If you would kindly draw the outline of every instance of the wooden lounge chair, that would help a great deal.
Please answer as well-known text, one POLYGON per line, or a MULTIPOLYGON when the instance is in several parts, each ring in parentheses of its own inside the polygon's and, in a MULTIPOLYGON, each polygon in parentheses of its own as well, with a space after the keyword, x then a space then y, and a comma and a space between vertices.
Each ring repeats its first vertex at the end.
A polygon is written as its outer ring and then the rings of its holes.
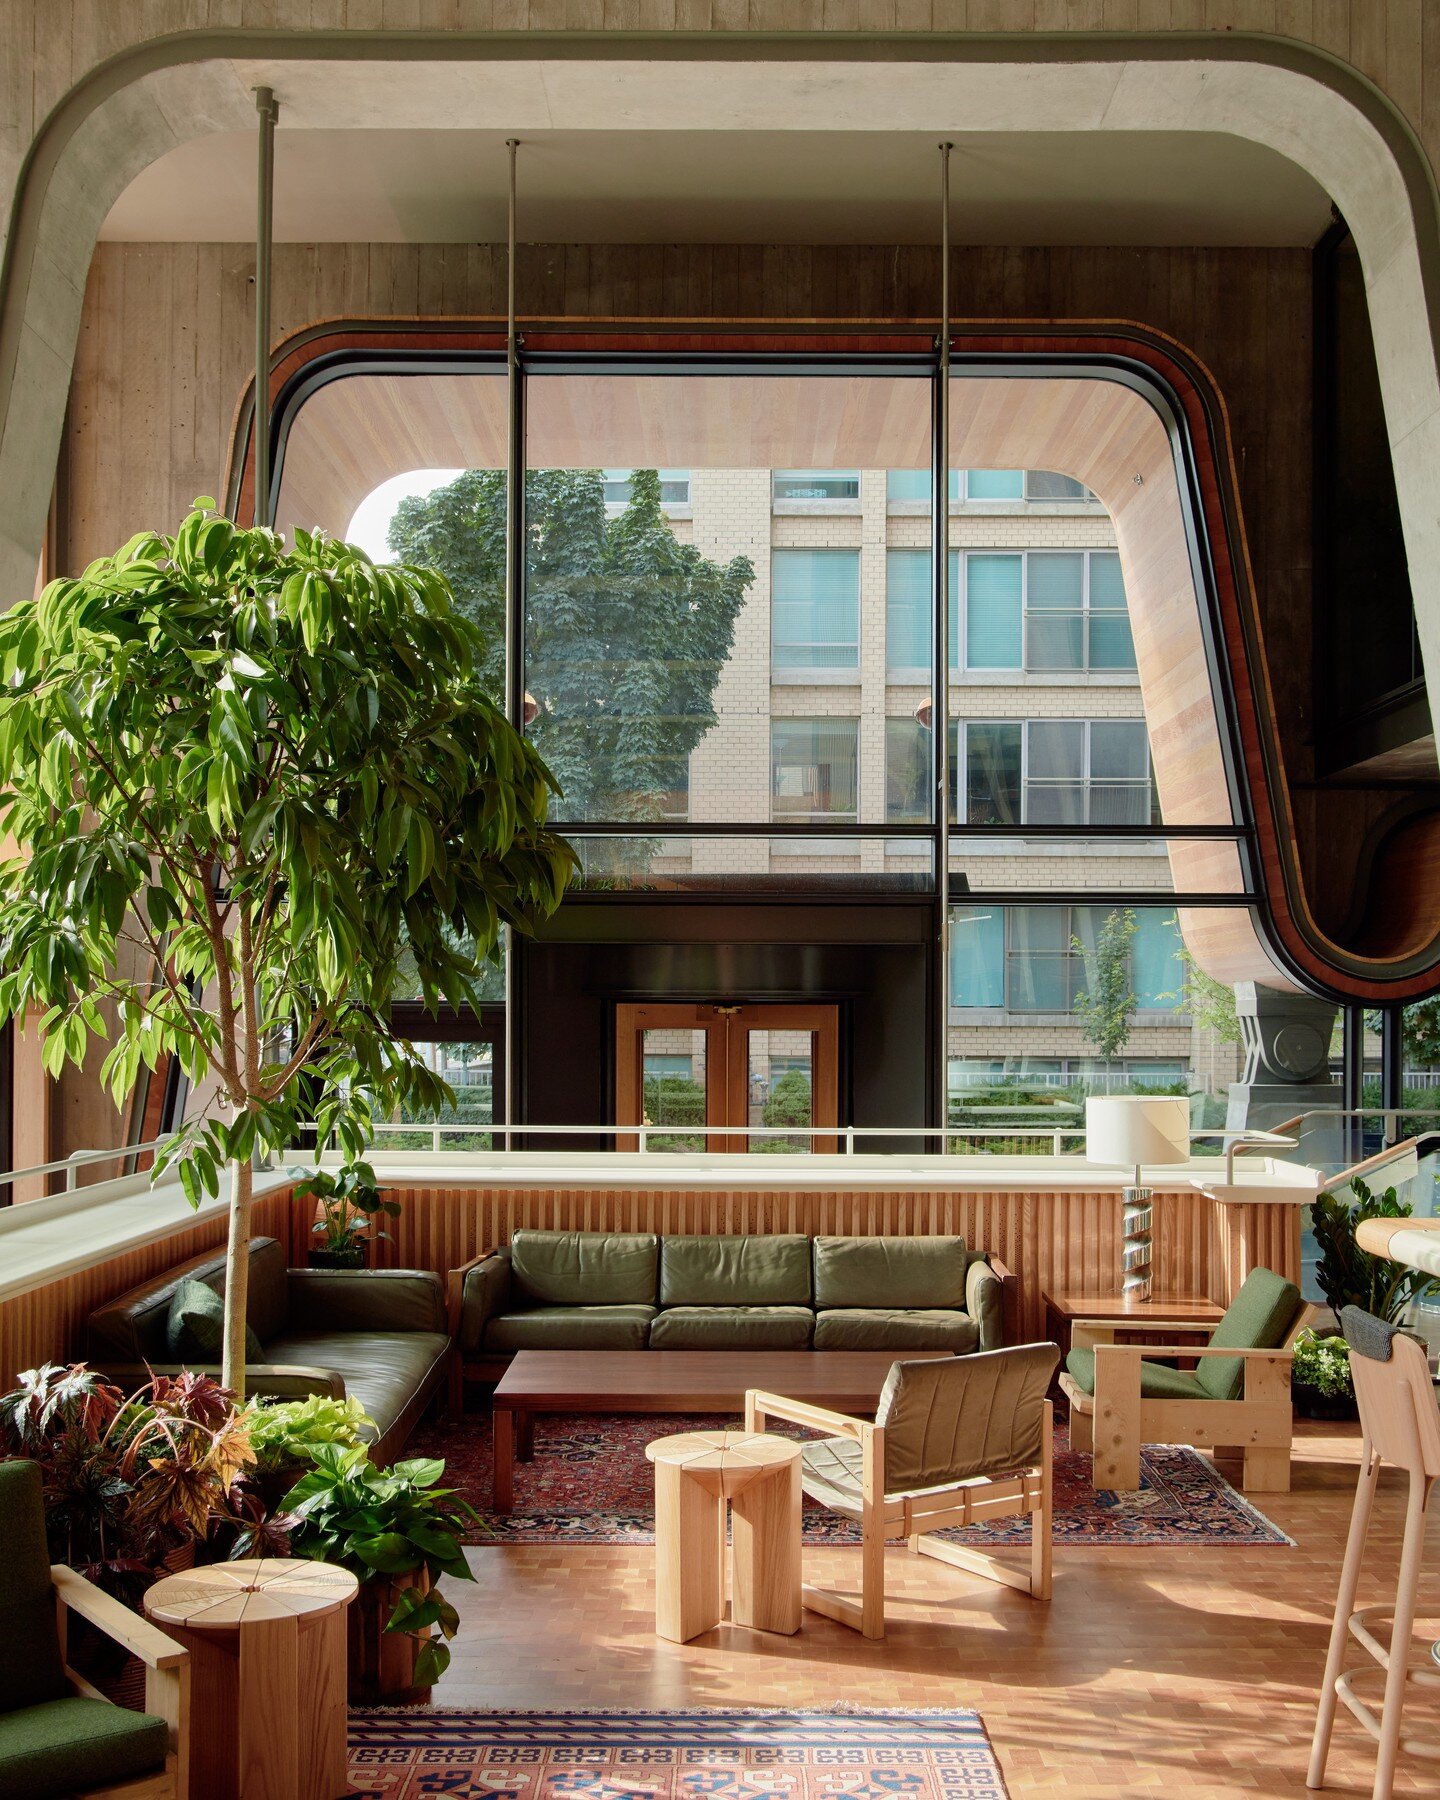
MULTIPOLYGON (((1071 1349, 1060 1385, 1070 1407, 1070 1448, 1093 1453, 1093 1484, 1097 1489, 1132 1490, 1140 1488, 1140 1454, 1143 1443, 1179 1443, 1242 1448, 1244 1455, 1243 1487, 1257 1491, 1289 1491, 1292 1434, 1291 1369, 1294 1340, 1314 1314, 1292 1282, 1259 1267, 1249 1274, 1207 1345, 1119 1345, 1096 1340, 1114 1329, 1092 1321, 1076 1321, 1075 1334, 1092 1339, 1071 1349), (1183 1358, 1197 1359, 1194 1373, 1171 1365, 1183 1358)), ((1159 1315, 1147 1329, 1163 1333, 1167 1322, 1159 1315)))
POLYGON ((885 1634, 884 1551, 887 1539, 905 1538, 910 1549, 1018 1588, 1038 1600, 1049 1600, 1051 1588, 1052 1415, 1046 1392, 1059 1360, 1058 1347, 1046 1342, 939 1360, 896 1362, 882 1391, 874 1423, 755 1389, 747 1393, 746 1429, 764 1431, 766 1418, 785 1419, 828 1435, 804 1446, 802 1491, 862 1526, 862 1585, 860 1601, 809 1586, 802 1588, 803 1604, 877 1640, 885 1634), (1029 1573, 977 1551, 935 1538, 939 1531, 1027 1513, 1033 1521, 1029 1573))

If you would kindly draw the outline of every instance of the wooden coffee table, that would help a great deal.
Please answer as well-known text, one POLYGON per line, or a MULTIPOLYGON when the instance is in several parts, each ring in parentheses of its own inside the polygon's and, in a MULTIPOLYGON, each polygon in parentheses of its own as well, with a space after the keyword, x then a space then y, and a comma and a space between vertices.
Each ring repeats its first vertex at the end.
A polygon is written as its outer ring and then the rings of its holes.
POLYGON ((512 1510, 514 1460, 529 1461, 533 1454, 533 1419, 538 1413, 664 1414, 743 1413, 746 1390, 759 1387, 841 1411, 872 1416, 888 1372, 895 1361, 947 1356, 948 1352, 676 1351, 518 1351, 494 1391, 493 1511, 512 1510))

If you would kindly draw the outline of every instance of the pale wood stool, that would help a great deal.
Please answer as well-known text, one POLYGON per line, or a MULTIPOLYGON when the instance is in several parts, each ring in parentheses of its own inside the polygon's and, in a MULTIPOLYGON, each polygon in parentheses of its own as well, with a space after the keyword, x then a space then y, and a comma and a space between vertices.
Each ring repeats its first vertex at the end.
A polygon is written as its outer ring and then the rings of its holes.
POLYGON ((731 1430, 672 1435, 649 1443, 645 1455, 656 1467, 656 1632, 671 1641, 685 1642, 723 1622, 725 1614, 725 1557, 728 1513, 733 1525, 733 1623, 751 1628, 793 1635, 801 1624, 801 1444, 770 1434, 731 1430))
POLYGON ((190 1754, 191 1793, 208 1800, 321 1800, 337 1800, 346 1793, 346 1608, 359 1590, 355 1575, 332 1565, 303 1559, 265 1558, 208 1565, 158 1581, 144 1596, 145 1612, 190 1652, 192 1732, 190 1754))

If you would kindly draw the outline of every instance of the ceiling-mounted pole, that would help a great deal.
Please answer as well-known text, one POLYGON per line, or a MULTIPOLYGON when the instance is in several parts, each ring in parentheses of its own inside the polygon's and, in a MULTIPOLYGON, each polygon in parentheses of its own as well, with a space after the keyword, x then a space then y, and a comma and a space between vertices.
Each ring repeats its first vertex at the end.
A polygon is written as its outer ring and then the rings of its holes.
POLYGON ((950 158, 952 142, 940 143, 940 315, 932 504, 934 552, 935 672, 932 687, 933 762, 935 777, 936 857, 935 1012, 938 1039, 935 1114, 941 1133, 938 1148, 944 1153, 948 1120, 948 1066, 950 902, 949 854, 950 812, 949 668, 950 662, 949 595, 950 352, 951 348, 950 251, 950 158))
POLYGON ((272 89, 263 87, 255 89, 256 110, 259 118, 255 298, 255 389, 253 429, 255 478, 253 519, 256 524, 270 524, 271 475, 270 460, 270 363, 274 182, 274 134, 279 108, 272 89))
MULTIPOLYGON (((517 138, 506 141, 509 162, 507 248, 507 369, 506 568, 504 623, 504 705, 509 722, 520 733, 525 729, 523 657, 525 563, 524 550, 525 514, 524 491, 525 463, 524 395, 520 367, 516 309, 517 271, 517 138)), ((517 1020, 520 992, 516 963, 517 935, 506 926, 504 970, 503 1089, 504 1119, 507 1127, 515 1125, 516 1065, 519 1042, 517 1020)), ((505 1149, 513 1147, 508 1128, 503 1139, 505 1149)))

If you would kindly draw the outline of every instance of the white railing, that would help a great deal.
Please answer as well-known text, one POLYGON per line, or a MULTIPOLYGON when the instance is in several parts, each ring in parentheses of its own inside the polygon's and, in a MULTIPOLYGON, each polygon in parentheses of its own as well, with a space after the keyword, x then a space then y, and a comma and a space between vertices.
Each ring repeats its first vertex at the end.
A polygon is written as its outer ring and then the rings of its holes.
POLYGON ((65 1191, 72 1191, 78 1187, 78 1173, 81 1168, 107 1162, 123 1162, 157 1150, 170 1140, 166 1137, 153 1140, 101 1150, 77 1150, 66 1158, 6 1173, 0 1173, 0 1188, 13 1186, 33 1178, 39 1178, 63 1172, 65 1176, 65 1191))

